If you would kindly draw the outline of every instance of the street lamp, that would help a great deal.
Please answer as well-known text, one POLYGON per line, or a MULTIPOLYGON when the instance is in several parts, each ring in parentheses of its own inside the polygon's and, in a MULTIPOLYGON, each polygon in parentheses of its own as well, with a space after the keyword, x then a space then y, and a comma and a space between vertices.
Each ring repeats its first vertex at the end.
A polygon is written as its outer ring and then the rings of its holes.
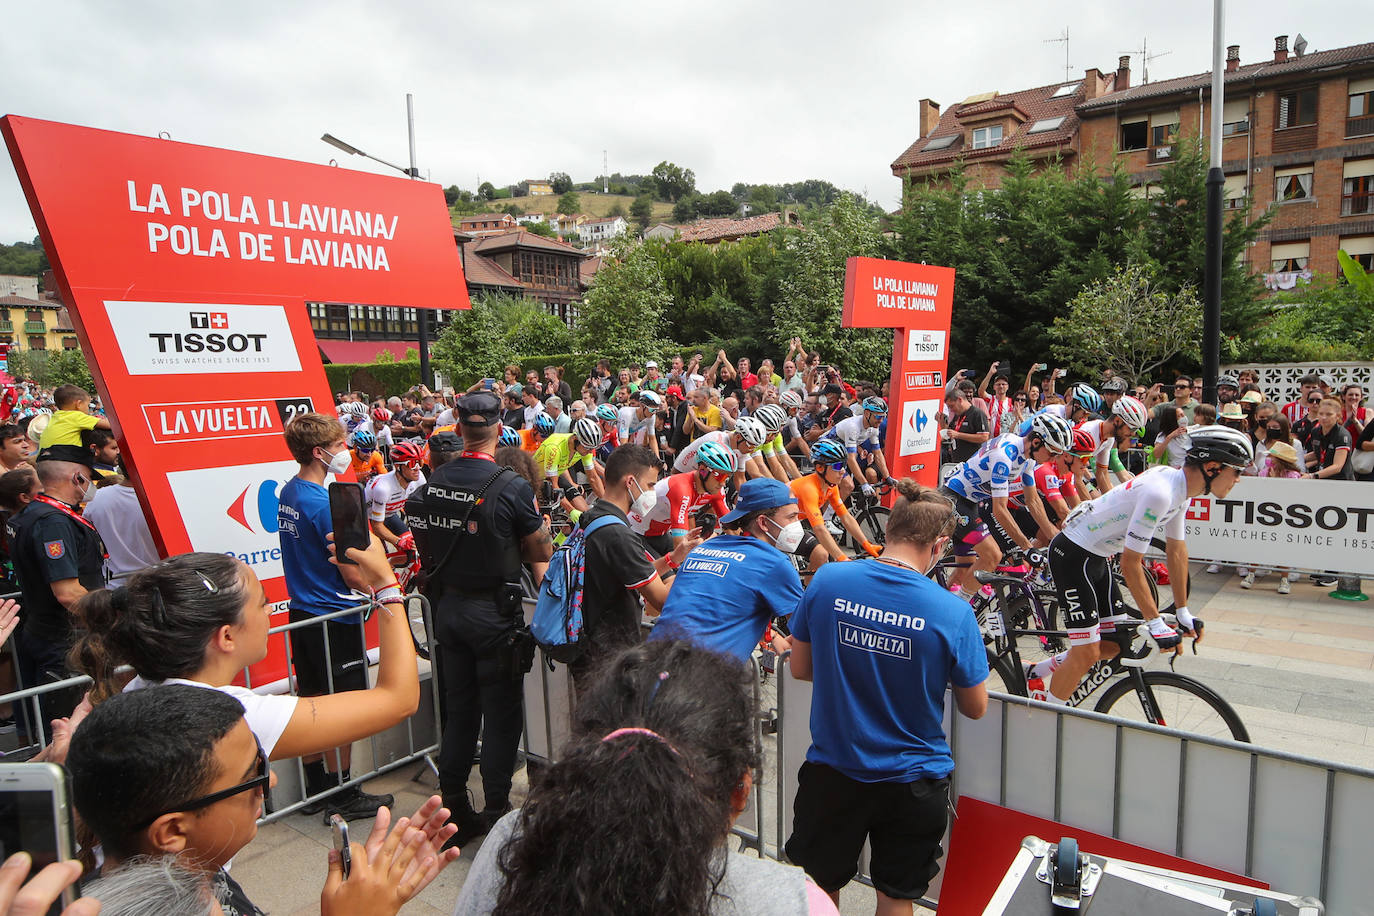
MULTIPOLYGON (((419 175, 416 160, 413 103, 413 95, 407 92, 406 98, 410 165, 408 169, 367 153, 360 149, 326 132, 321 136, 321 140, 347 154, 361 156, 402 172, 412 179, 417 179, 419 175)), ((417 309, 419 361, 419 369, 422 382, 427 386, 428 381, 432 380, 428 347, 428 329, 429 309, 417 309)))
POLYGON ((1202 339, 1203 385, 1203 403, 1217 405, 1217 382, 1220 364, 1221 310, 1221 283, 1223 267, 1223 244, 1222 201, 1224 185, 1224 174, 1222 166, 1222 116, 1224 101, 1224 76, 1222 50, 1224 43, 1224 0, 1213 0, 1213 53, 1210 132, 1210 165, 1206 181, 1206 212, 1203 335, 1202 339))

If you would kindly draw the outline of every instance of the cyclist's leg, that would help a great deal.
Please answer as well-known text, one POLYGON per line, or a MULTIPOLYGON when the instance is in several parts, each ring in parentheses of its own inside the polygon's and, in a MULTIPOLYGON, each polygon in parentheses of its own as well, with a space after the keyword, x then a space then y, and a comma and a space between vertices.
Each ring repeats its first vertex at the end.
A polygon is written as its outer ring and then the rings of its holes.
POLYGON ((972 565, 961 566, 950 579, 951 585, 956 586, 965 599, 971 598, 976 589, 973 572, 993 570, 1002 553, 982 519, 977 504, 952 491, 942 488, 941 493, 953 502, 957 518, 953 536, 954 543, 974 552, 972 565))
POLYGON ((1070 648, 1052 675, 1048 700, 1052 702, 1066 702, 1091 666, 1103 656, 1099 617, 1101 610, 1111 611, 1111 576, 1108 560, 1084 550, 1061 534, 1051 542, 1049 562, 1070 642, 1070 648))
POLYGON ((384 521, 385 527, 391 532, 399 536, 408 532, 409 528, 402 513, 397 512, 387 516, 384 521))

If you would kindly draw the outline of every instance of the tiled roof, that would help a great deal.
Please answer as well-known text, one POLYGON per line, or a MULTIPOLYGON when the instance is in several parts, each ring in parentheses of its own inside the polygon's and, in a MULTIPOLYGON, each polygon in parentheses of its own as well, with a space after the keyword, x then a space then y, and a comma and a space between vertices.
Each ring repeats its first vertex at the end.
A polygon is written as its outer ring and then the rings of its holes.
MULTIPOLYGON (((1374 65, 1374 42, 1330 50, 1308 53, 1301 57, 1291 56, 1284 62, 1267 61, 1241 66, 1236 70, 1224 73, 1224 85, 1248 83, 1253 80, 1265 80, 1275 77, 1291 76, 1338 66, 1368 62, 1374 65)), ((1211 83, 1211 70, 1202 73, 1149 83, 1123 90, 1102 95, 1092 101, 1079 105, 1079 110, 1088 113, 1125 104, 1185 92, 1193 96, 1199 88, 1209 88, 1211 83)))
POLYGON ((0 296, 0 306, 46 307, 51 308, 56 307, 51 303, 15 295, 0 296))
POLYGON ((535 248, 583 258, 587 256, 584 252, 564 243, 536 235, 521 228, 497 235, 488 236, 477 241, 474 247, 477 252, 484 253, 515 247, 535 248))
POLYGON ((603 256, 594 256, 583 261, 579 267, 580 273, 580 280, 584 286, 590 286, 596 273, 599 271, 604 261, 603 256))
POLYGON ((782 224, 781 214, 775 212, 739 219, 726 218, 718 219, 703 219, 681 227, 678 231, 678 241, 714 241, 764 233, 779 228, 782 224))
POLYGON ((469 285, 521 289, 525 288, 522 283, 494 262, 473 250, 469 249, 465 261, 465 280, 469 285))
MULTIPOLYGON (((967 105, 955 105, 943 112, 937 125, 928 135, 917 140, 892 163, 894 174, 912 168, 921 168, 948 163, 961 157, 967 160, 1004 155, 1019 146, 1028 149, 1062 146, 1072 140, 1077 131, 1079 121, 1074 112, 1075 105, 1083 96, 1082 82, 1073 93, 1054 99, 1053 94, 1066 82, 998 95, 991 99, 967 105), (1011 130, 1005 131, 1001 145, 975 150, 964 146, 963 137, 968 128, 960 124, 961 119, 993 112, 1001 109, 1020 113, 1026 120, 1011 130), (1063 121, 1057 128, 1029 133, 1036 121, 1064 117, 1063 121), (947 137, 956 137, 952 144, 927 151, 929 144, 947 137)), ((1106 76, 1114 81, 1114 73, 1106 76)))

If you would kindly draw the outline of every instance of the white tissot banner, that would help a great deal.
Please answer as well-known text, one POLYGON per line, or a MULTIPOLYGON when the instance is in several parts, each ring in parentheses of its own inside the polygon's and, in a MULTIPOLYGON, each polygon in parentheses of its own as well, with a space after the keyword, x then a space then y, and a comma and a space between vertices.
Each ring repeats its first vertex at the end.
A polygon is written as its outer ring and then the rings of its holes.
POLYGON ((1190 558, 1248 565, 1337 572, 1368 576, 1374 575, 1374 483, 1365 482, 1258 478, 1244 477, 1224 499, 1195 498, 1187 512, 1187 545, 1190 558))

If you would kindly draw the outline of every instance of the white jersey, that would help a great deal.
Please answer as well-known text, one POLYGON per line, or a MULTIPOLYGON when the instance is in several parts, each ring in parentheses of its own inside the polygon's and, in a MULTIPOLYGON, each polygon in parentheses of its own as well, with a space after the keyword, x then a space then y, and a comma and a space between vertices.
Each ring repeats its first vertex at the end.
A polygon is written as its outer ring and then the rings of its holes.
POLYGON ((704 434, 691 442, 680 451, 674 463, 674 471, 680 473, 695 469, 697 462, 696 456, 701 446, 707 442, 714 442, 735 453, 738 466, 743 469, 745 462, 745 456, 732 446, 733 432, 725 430, 719 430, 704 434))
POLYGON ((391 430, 389 424, 379 424, 375 420, 369 419, 360 427, 373 433, 376 443, 377 448, 382 449, 388 449, 394 444, 391 430))
POLYGON ((390 516, 401 512, 408 495, 425 484, 426 478, 422 471, 415 481, 403 481, 398 479, 395 471, 374 477, 367 485, 366 490, 369 512, 369 519, 374 522, 383 522, 390 516))
POLYGON ((1015 435, 1006 435, 988 441, 969 459, 957 467, 944 485, 950 490, 975 502, 982 502, 995 497, 1006 497, 1019 493, 1026 488, 1034 488, 1034 474, 1036 463, 1026 452, 1025 438, 1015 435))
POLYGON ((1085 550, 1103 557, 1109 557, 1128 549, 1143 553, 1150 548, 1155 531, 1163 526, 1166 539, 1184 541, 1186 530, 1186 510, 1189 503, 1185 471, 1181 468, 1155 467, 1093 500, 1081 503, 1068 515, 1062 533, 1071 541, 1085 550))
POLYGON ((849 453, 855 453, 860 445, 866 443, 876 447, 879 443, 879 427, 875 426, 871 427, 865 426, 862 414, 839 421, 821 438, 832 438, 841 442, 849 453))
POLYGON ((618 415, 617 426, 621 444, 631 444, 644 445, 646 441, 647 431, 651 429, 654 423, 654 413, 651 411, 648 417, 640 418, 638 414, 639 408, 632 405, 618 408, 618 415))
POLYGON ((1074 430, 1084 430, 1093 438, 1094 446, 1092 457, 1097 467, 1104 468, 1108 466, 1112 449, 1117 445, 1115 437, 1105 429, 1105 420, 1094 419, 1081 422, 1074 430))

